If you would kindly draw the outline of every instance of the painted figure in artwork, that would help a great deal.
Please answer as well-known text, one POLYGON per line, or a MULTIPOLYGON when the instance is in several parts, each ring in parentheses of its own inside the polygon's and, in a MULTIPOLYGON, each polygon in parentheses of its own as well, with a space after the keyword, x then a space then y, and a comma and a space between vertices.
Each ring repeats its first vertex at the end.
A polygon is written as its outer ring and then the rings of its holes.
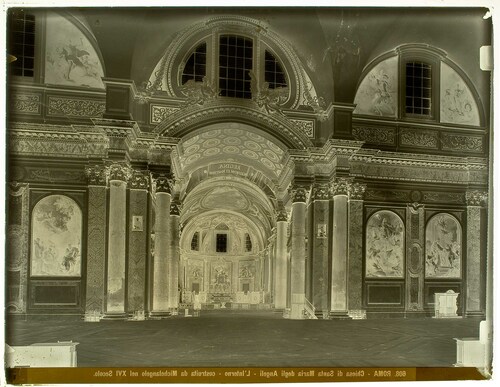
POLYGON ((387 115, 394 115, 393 102, 390 89, 389 76, 384 72, 380 71, 380 73, 376 73, 371 75, 371 83, 374 90, 374 95, 372 101, 372 108, 375 113, 380 116, 387 115))
POLYGON ((439 214, 430 220, 426 229, 426 277, 431 278, 459 278, 461 267, 461 247, 460 226, 457 220, 450 215, 446 214, 439 214))
POLYGON ((402 221, 397 215, 389 211, 379 211, 369 219, 367 226, 366 243, 367 254, 366 255, 366 277, 403 277, 404 237, 404 233, 402 221))
POLYGON ((443 98, 444 112, 448 119, 456 119, 460 118, 461 121, 468 121, 472 120, 472 108, 471 101, 468 100, 466 91, 464 87, 460 88, 460 84, 456 84, 456 88, 452 89, 450 88, 445 90, 445 94, 443 98))
POLYGON ((81 211, 73 200, 63 195, 50 195, 40 200, 33 209, 32 218, 33 229, 31 274, 35 276, 79 276, 81 268, 81 222, 82 218, 81 211))

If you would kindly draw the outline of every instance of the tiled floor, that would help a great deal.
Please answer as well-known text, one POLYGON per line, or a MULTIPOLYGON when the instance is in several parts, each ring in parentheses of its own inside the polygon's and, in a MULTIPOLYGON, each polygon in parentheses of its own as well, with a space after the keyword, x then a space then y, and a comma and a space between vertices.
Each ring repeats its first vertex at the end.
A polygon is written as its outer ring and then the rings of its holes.
POLYGON ((203 311, 201 317, 179 317, 139 322, 115 321, 103 321, 99 323, 73 322, 59 322, 55 319, 43 321, 12 321, 8 323, 6 339, 8 345, 27 345, 38 342, 77 341, 78 366, 91 367, 125 366, 129 367, 156 366, 269 366, 367 367, 376 366, 423 367, 449 367, 456 361, 456 344, 453 338, 468 337, 478 337, 480 319, 379 319, 357 320, 287 320, 272 312, 260 311, 227 311, 203 311))

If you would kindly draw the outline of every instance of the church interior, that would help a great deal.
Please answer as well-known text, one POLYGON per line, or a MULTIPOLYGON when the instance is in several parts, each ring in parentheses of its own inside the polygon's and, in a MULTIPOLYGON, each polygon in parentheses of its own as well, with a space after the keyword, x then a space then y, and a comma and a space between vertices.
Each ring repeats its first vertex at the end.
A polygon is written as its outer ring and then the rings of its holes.
POLYGON ((492 42, 491 19, 484 19, 485 9, 473 8, 149 8, 11 8, 7 14, 8 82, 7 86, 6 309, 9 336, 16 342, 16 329, 24 333, 23 324, 56 321, 96 322, 119 325, 131 319, 140 324, 157 324, 193 315, 213 315, 228 325, 238 312, 250 322, 265 315, 278 325, 301 319, 327 330, 327 325, 401 320, 432 326, 441 317, 458 330, 470 327, 469 335, 478 335, 480 320, 489 321, 490 260, 489 213, 491 125, 491 71, 481 58, 492 42))

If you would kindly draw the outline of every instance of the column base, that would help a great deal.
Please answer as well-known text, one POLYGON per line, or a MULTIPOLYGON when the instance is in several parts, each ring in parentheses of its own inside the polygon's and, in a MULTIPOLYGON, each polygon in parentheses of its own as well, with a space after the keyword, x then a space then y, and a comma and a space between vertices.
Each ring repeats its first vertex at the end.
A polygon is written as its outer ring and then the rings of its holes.
POLYGON ((153 311, 149 312, 149 317, 152 318, 158 318, 156 319, 166 318, 171 316, 171 312, 169 311, 153 311))
POLYGON ((467 318, 473 318, 480 317, 484 319, 485 317, 485 313, 482 311, 466 311, 465 316, 467 318))
POLYGON ((346 311, 330 311, 329 317, 330 319, 343 320, 352 319, 348 314, 348 312, 346 311))
POLYGON ((105 313, 101 320, 115 321, 124 320, 128 319, 128 314, 124 312, 108 312, 110 313, 105 313))

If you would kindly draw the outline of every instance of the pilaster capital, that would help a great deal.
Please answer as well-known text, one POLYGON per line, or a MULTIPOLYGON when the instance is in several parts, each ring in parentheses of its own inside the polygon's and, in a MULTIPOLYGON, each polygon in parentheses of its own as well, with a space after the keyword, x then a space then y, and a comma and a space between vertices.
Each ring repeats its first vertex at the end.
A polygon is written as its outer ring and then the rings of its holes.
POLYGON ((152 178, 154 189, 156 193, 166 193, 171 194, 172 179, 171 179, 165 175, 159 175, 155 176, 152 176, 152 178))
POLYGON ((316 183, 313 187, 312 192, 312 196, 313 200, 329 200, 330 198, 330 192, 329 185, 327 184, 322 184, 316 183))
POLYGON ((282 221, 287 221, 288 219, 288 213, 283 205, 279 205, 276 212, 277 222, 282 221))
POLYGON ((107 176, 106 169, 104 165, 93 165, 85 167, 85 175, 87 176, 89 185, 100 185, 105 186, 107 183, 107 176))
POLYGON ((292 198, 292 202, 295 203, 300 202, 304 202, 304 204, 307 200, 307 188, 303 186, 292 186, 289 191, 292 198))
POLYGON ((341 195, 345 195, 345 196, 349 195, 349 190, 352 183, 352 178, 335 178, 331 183, 331 191, 333 196, 341 195))
POLYGON ((132 170, 129 165, 128 165, 124 163, 115 163, 108 165, 106 168, 106 172, 109 181, 113 180, 117 180, 127 182, 130 178, 132 174, 132 170))
POLYGON ((466 192, 466 198, 467 206, 480 206, 478 207, 486 206, 488 203, 488 193, 485 191, 475 190, 471 190, 466 192))
POLYGON ((180 207, 179 203, 175 202, 171 202, 170 207, 170 215, 176 216, 180 216, 180 207))
POLYGON ((149 186, 149 177, 146 171, 137 170, 133 170, 131 176, 129 180, 129 184, 130 188, 135 189, 143 189, 147 190, 149 186))
POLYGON ((349 185, 348 189, 349 197, 350 200, 363 200, 365 191, 368 185, 360 183, 354 182, 353 183, 349 185))

